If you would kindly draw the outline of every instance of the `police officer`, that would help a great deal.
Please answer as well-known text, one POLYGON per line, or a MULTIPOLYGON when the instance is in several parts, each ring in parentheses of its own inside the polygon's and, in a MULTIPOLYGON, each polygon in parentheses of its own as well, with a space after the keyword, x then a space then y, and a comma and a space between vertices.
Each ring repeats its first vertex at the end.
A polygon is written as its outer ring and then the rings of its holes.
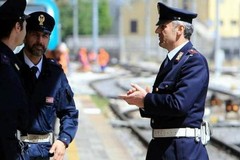
POLYGON ((119 96, 129 104, 138 106, 142 117, 151 118, 151 126, 153 129, 152 134, 153 138, 149 145, 146 160, 208 160, 208 155, 205 146, 201 143, 200 130, 203 119, 205 102, 209 80, 209 73, 207 61, 204 56, 195 49, 190 41, 190 38, 193 32, 192 21, 198 15, 185 10, 168 7, 162 3, 158 3, 159 19, 157 23, 157 28, 155 32, 159 38, 159 46, 166 49, 168 52, 167 56, 161 66, 155 81, 152 92, 148 88, 144 89, 136 84, 132 84, 132 88, 128 91, 126 95, 119 96))
POLYGON ((1 130, 0 135, 0 160, 15 160, 17 155, 18 141, 16 135, 17 129, 21 130, 27 127, 27 119, 25 119, 28 115, 28 106, 26 93, 25 93, 22 82, 19 75, 20 70, 18 61, 14 55, 13 51, 17 46, 22 44, 26 33, 26 22, 25 20, 27 17, 24 12, 26 5, 26 0, 20 0, 16 1, 12 0, 8 0, 0 6, 0 23, 1 21, 0 30, 0 126, 1 130))
POLYGON ((27 32, 24 43, 24 47, 17 55, 20 61, 24 63, 23 67, 24 67, 23 75, 29 95, 31 111, 30 124, 27 130, 21 133, 21 139, 26 146, 24 152, 19 159, 30 160, 47 160, 50 156, 54 156, 54 159, 58 160, 62 160, 66 149, 71 141, 73 140, 77 130, 78 124, 78 111, 75 106, 73 98, 73 93, 61 66, 55 61, 51 59, 47 59, 44 54, 45 54, 50 39, 50 35, 54 27, 55 23, 54 19, 49 14, 39 11, 30 14, 30 17, 27 21, 27 32), (59 134, 56 140, 52 142, 53 138, 54 125, 56 116, 60 119, 60 129, 59 134))

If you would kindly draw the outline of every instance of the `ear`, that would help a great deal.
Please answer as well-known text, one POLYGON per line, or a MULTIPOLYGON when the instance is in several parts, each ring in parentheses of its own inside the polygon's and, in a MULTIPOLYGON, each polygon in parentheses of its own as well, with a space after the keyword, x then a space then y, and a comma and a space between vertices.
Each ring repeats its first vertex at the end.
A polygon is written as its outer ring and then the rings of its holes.
POLYGON ((21 26, 19 22, 16 22, 15 27, 16 31, 20 31, 19 32, 21 31, 21 26))
POLYGON ((177 34, 180 35, 184 34, 185 27, 183 25, 179 25, 177 28, 177 34))

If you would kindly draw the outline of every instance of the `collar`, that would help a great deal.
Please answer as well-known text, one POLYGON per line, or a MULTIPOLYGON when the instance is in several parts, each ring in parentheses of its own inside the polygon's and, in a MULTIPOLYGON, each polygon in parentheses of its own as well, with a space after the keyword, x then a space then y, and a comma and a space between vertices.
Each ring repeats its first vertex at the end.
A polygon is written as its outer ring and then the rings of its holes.
POLYGON ((0 49, 1 51, 6 52, 12 52, 13 54, 13 50, 10 50, 12 49, 8 47, 4 42, 0 41, 0 47, 1 45, 0 49))
POLYGON ((185 45, 190 41, 187 41, 185 42, 174 49, 167 54, 167 55, 169 59, 169 60, 173 60, 172 59, 184 45, 185 45))
POLYGON ((33 64, 31 60, 27 57, 24 51, 23 50, 24 59, 25 63, 31 68, 31 67, 36 66, 38 68, 38 72, 37 73, 36 72, 37 76, 41 73, 42 68, 43 58, 41 58, 41 59, 37 65, 33 64))

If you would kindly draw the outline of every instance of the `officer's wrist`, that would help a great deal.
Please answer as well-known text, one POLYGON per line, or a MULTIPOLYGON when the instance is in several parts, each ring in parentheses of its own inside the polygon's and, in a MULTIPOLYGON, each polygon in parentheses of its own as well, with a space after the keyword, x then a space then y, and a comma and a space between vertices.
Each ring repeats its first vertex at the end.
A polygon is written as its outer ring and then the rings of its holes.
POLYGON ((58 140, 61 141, 64 145, 66 149, 68 146, 64 141, 58 140))
POLYGON ((63 140, 61 139, 57 139, 60 141, 64 144, 65 148, 68 148, 68 144, 63 140))

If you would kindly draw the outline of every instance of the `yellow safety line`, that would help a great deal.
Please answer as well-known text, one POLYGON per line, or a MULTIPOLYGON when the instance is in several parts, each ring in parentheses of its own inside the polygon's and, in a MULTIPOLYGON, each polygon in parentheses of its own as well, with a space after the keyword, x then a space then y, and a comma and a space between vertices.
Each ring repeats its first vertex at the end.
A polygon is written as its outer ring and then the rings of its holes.
POLYGON ((78 154, 77 146, 74 140, 73 140, 70 144, 68 148, 67 149, 67 154, 66 155, 68 160, 80 160, 80 158, 78 154))

